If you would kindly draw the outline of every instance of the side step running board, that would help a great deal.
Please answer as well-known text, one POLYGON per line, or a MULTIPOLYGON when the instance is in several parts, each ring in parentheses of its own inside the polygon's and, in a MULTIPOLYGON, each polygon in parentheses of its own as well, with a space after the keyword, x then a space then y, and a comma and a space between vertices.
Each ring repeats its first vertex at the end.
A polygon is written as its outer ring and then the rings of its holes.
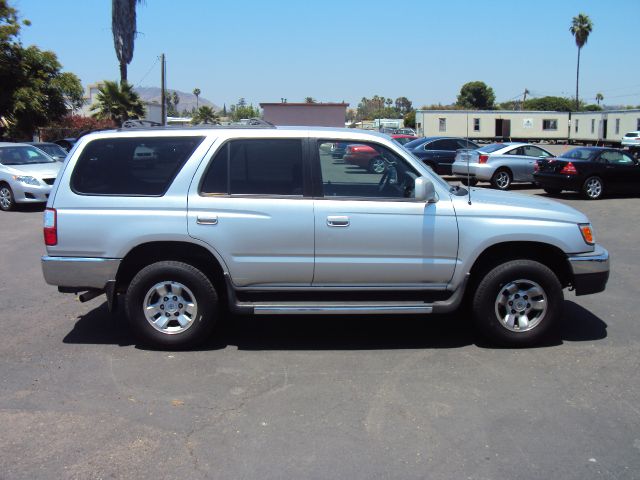
POLYGON ((358 302, 342 303, 337 303, 323 302, 322 304, 298 303, 250 304, 255 315, 309 314, 332 315, 363 314, 363 315, 378 314, 427 314, 432 313, 432 306, 421 303, 362 303, 358 302))

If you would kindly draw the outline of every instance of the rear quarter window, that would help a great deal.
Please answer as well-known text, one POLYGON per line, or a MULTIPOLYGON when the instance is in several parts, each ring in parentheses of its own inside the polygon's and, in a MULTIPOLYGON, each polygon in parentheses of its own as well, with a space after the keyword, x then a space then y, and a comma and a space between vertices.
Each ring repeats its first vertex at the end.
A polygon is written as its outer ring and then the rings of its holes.
POLYGON ((203 140, 204 136, 184 137, 139 137, 96 139, 87 144, 80 155, 71 178, 71 189, 76 193, 85 195, 152 196, 162 196, 166 192, 176 175, 203 140))

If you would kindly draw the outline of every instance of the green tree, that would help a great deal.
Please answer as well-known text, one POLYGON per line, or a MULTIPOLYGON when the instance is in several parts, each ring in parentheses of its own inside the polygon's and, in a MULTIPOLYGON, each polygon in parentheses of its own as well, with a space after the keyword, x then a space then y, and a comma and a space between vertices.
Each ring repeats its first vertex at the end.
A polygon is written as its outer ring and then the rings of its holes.
POLYGON ((602 93, 597 93, 595 98, 598 105, 600 105, 600 102, 604 100, 602 93))
POLYGON ((110 119, 120 125, 126 120, 144 117, 145 113, 145 106, 138 94, 134 91, 132 86, 125 82, 119 84, 115 81, 104 81, 98 92, 97 99, 97 103, 91 107, 93 117, 99 119, 110 119))
POLYGON ((398 97, 395 101, 395 107, 398 112, 402 115, 405 115, 411 112, 412 108, 412 103, 408 98, 404 97, 398 97))
POLYGON ((547 111, 559 111, 568 112, 572 111, 574 105, 572 100, 564 97, 550 96, 546 96, 544 97, 530 99, 524 102, 523 108, 526 110, 547 111))
POLYGON ((416 127, 416 110, 412 110, 410 111, 404 115, 404 126, 408 128, 412 128, 415 129, 416 127))
POLYGON ((192 124, 218 124, 219 117, 211 107, 207 106, 202 106, 196 111, 192 119, 192 124))
POLYGON ((230 105, 230 116, 233 121, 239 121, 243 119, 256 118, 261 116, 259 109, 256 107, 254 108, 252 104, 248 106, 244 98, 240 98, 237 105, 230 105))
POLYGON ((317 103, 315 99, 312 97, 305 97, 305 103, 317 103))
POLYGON ((581 13, 573 18, 570 28, 570 33, 574 36, 575 42, 578 49, 576 83, 576 92, 575 101, 576 111, 578 111, 580 107, 579 98, 579 80, 580 58, 581 49, 587 42, 589 36, 593 29, 593 25, 590 19, 587 15, 581 13))
POLYGON ((120 68, 120 80, 122 85, 127 82, 127 65, 132 61, 134 49, 134 41, 137 33, 136 26, 136 5, 142 3, 142 0, 112 0, 112 30, 115 49, 120 68))
POLYGON ((495 96, 493 89, 481 81, 472 81, 463 85, 457 98, 456 105, 463 108, 470 109, 489 110, 494 108, 495 96))
POLYGON ((196 98, 196 110, 198 110, 199 106, 199 97, 201 93, 201 91, 199 88, 195 88, 193 91, 193 93, 196 98))

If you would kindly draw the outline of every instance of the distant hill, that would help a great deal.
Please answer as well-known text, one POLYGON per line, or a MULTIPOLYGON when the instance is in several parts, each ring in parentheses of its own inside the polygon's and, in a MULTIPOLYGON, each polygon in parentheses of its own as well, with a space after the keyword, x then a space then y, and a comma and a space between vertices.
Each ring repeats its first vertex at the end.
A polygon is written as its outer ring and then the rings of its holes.
MULTIPOLYGON (((176 91, 180 99, 177 109, 180 113, 183 109, 189 111, 196 108, 196 97, 190 92, 185 92, 178 90, 170 89, 167 91, 171 92, 176 91)), ((138 87, 134 89, 144 101, 160 103, 161 97, 161 89, 156 87, 138 87)), ((198 99, 198 106, 209 106, 216 111, 220 110, 220 107, 200 95, 198 99)))

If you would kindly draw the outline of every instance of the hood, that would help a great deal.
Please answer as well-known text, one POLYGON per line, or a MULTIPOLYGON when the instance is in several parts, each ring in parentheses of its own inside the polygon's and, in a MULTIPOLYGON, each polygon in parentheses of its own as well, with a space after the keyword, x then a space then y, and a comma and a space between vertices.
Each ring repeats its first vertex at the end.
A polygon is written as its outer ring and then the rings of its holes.
POLYGON ((556 222, 577 223, 589 223, 588 218, 581 212, 557 201, 534 195, 528 195, 511 192, 480 188, 471 188, 471 205, 468 204, 469 196, 451 196, 458 216, 486 216, 500 218, 511 218, 545 220, 556 222))
POLYGON ((61 167, 62 163, 56 161, 51 163, 28 164, 22 165, 5 165, 7 172, 13 175, 27 175, 42 179, 43 178, 56 178, 61 167))

